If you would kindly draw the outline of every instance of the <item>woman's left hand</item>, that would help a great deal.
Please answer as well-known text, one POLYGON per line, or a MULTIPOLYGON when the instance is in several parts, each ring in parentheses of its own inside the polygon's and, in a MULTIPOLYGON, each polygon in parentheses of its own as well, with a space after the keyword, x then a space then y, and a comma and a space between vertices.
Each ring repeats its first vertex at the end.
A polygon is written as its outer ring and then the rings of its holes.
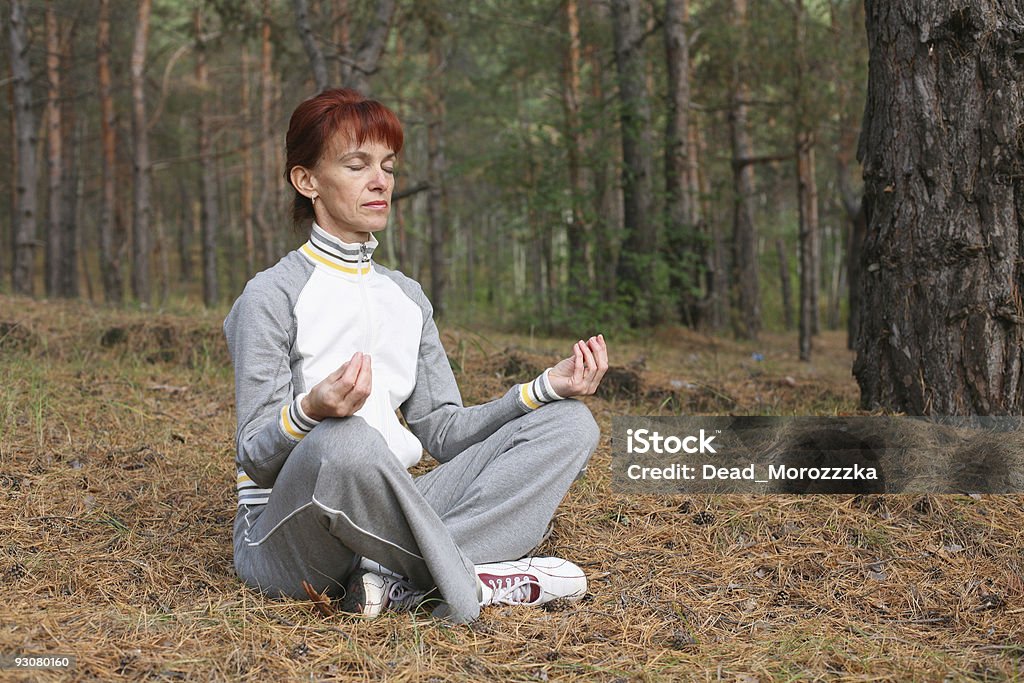
POLYGON ((552 389, 560 396, 564 398, 594 394, 608 368, 607 348, 602 334, 590 338, 586 341, 578 341, 573 348, 573 355, 558 362, 551 370, 548 376, 552 389))

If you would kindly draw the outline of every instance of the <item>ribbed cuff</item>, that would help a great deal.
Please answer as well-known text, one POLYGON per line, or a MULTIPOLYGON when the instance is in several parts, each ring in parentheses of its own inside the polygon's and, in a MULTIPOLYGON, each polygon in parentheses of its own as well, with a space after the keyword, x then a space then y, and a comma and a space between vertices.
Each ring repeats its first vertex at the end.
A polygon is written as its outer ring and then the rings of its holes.
POLYGON ((281 427, 285 434, 299 441, 312 430, 320 422, 307 416, 301 408, 301 401, 307 394, 302 392, 288 405, 282 408, 281 415, 281 427))
POLYGON ((548 376, 551 370, 550 367, 534 380, 532 382, 519 385, 519 396, 522 403, 530 410, 534 410, 547 403, 564 399, 553 390, 548 376))

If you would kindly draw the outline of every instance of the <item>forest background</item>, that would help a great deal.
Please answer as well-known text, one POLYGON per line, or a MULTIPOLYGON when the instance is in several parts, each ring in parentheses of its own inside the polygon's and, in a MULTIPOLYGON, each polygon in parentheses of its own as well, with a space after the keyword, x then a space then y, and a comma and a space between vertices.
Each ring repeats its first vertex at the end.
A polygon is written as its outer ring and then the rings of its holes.
POLYGON ((755 339, 762 328, 801 328, 801 357, 810 358, 812 334, 847 321, 853 227, 863 218, 855 153, 864 101, 868 52, 862 3, 849 0, 606 2, 588 0, 451 3, 444 0, 382 0, 378 2, 105 0, 94 3, 12 0, 5 15, 9 74, 0 162, 12 171, 9 192, 0 193, 5 214, 0 281, 15 292, 165 308, 230 303, 250 276, 302 241, 289 227, 290 190, 283 179, 283 138, 293 106, 324 86, 354 85, 396 109, 406 128, 391 227, 382 234, 380 261, 423 281, 438 313, 454 320, 552 333, 574 329, 619 330, 668 322, 755 339))

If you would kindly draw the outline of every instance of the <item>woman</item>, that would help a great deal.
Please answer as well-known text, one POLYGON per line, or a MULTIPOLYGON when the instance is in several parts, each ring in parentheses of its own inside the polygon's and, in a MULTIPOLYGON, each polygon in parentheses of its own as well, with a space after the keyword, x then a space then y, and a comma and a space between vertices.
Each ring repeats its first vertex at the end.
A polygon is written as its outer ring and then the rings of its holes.
POLYGON ((599 430, 585 405, 569 398, 593 393, 607 368, 607 349, 601 335, 574 344, 573 354, 529 383, 512 387, 500 400, 464 408, 427 300, 417 282, 372 262, 376 233, 386 227, 391 205, 394 167, 404 139, 395 113, 351 90, 328 90, 300 104, 292 115, 287 136, 286 176, 295 191, 293 216, 297 224, 313 221, 309 241, 251 280, 225 320, 225 332, 235 368, 239 507, 234 529, 235 569, 246 584, 275 596, 305 596, 304 581, 343 598, 342 608, 369 616, 434 600, 435 614, 463 622, 477 618, 481 606, 494 603, 539 604, 555 598, 578 599, 586 592, 586 577, 576 564, 557 558, 522 558, 541 540, 556 507, 595 449, 599 430), (414 480, 406 469, 419 461, 424 447, 442 464, 414 480), (409 429, 396 417, 399 408, 409 429))

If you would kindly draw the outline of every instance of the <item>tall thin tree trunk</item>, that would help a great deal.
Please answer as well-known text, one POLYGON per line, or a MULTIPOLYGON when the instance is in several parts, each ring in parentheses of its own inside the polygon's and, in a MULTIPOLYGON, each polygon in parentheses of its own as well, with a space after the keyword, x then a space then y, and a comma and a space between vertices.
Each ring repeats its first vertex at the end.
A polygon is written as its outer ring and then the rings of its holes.
POLYGON ((776 249, 778 261, 781 293, 785 329, 790 331, 793 327, 793 319, 792 290, 787 253, 783 238, 777 238, 776 243, 776 249))
POLYGON ((861 389, 861 405, 868 410, 878 407, 914 415, 1020 415, 1024 407, 1024 272, 1022 230, 1024 211, 1024 93, 1021 80, 1020 28, 1023 17, 1019 4, 969 0, 952 3, 895 3, 884 0, 867 0, 865 7, 870 56, 867 101, 859 154, 863 165, 868 233, 863 249, 862 308, 854 372, 861 389))
POLYGON ((253 212, 254 173, 253 166, 253 144, 251 106, 251 89, 250 84, 251 76, 249 46, 243 42, 241 56, 242 72, 241 104, 242 108, 241 123, 241 137, 243 168, 241 192, 241 216, 245 249, 246 275, 255 274, 255 246, 253 212))
POLYGON ((35 118, 32 106, 31 73, 28 52, 28 31, 25 7, 22 0, 11 0, 9 29, 11 70, 13 79, 15 136, 17 140, 16 210, 17 218, 13 231, 14 253, 12 272, 12 286, 16 293, 30 295, 34 294, 34 251, 36 247, 36 225, 37 209, 36 205, 37 163, 36 154, 37 132, 35 118))
POLYGON ((589 291, 589 274, 592 270, 590 248, 589 232, 583 209, 584 188, 581 164, 583 149, 580 112, 581 104, 580 46, 578 6, 577 0, 565 0, 565 13, 567 36, 562 95, 566 121, 571 217, 567 227, 569 258, 569 301, 577 301, 589 291))
POLYGON ((134 147, 133 168, 133 200, 132 223, 133 255, 132 287, 135 298, 143 305, 148 305, 151 297, 150 258, 150 222, 151 208, 150 185, 150 164, 145 93, 145 62, 148 40, 151 6, 151 0, 139 0, 133 48, 131 59, 132 125, 134 147))
POLYGON ((120 304, 123 300, 124 295, 119 254, 121 245, 115 244, 116 228, 115 224, 116 126, 110 65, 110 0, 100 0, 97 29, 97 68, 101 116, 102 184, 99 225, 100 268, 105 302, 120 304))
POLYGON ((757 246, 758 241, 754 215, 754 168, 752 163, 753 147, 748 129, 747 113, 749 94, 746 77, 747 0, 733 0, 733 24, 739 43, 733 65, 733 78, 729 119, 731 126, 734 203, 733 222, 733 247, 739 317, 735 326, 738 336, 756 340, 761 329, 761 316, 757 246))
POLYGON ((667 70, 667 106, 665 140, 665 164, 666 204, 665 210, 666 244, 670 259, 670 284, 672 291, 677 293, 677 308, 684 323, 691 326, 696 326, 696 294, 698 290, 700 274, 697 267, 702 259, 692 217, 693 197, 690 193, 689 170, 689 145, 690 71, 687 34, 685 23, 688 17, 688 0, 667 0, 665 7, 664 36, 667 70))
POLYGON ((333 40, 336 47, 336 55, 334 77, 335 82, 340 84, 345 82, 344 74, 346 61, 351 59, 351 43, 350 34, 351 9, 348 0, 334 0, 331 4, 333 8, 333 16, 332 21, 334 28, 333 40))
POLYGON ((796 113, 795 131, 795 148, 798 194, 800 253, 800 304, 799 355, 801 360, 810 361, 812 352, 812 338, 819 330, 820 248, 820 234, 818 216, 818 199, 815 175, 815 137, 807 111, 805 85, 806 69, 806 32, 803 0, 794 0, 795 74, 794 108, 796 113))
MULTIPOLYGON (((62 123, 65 142, 63 146, 64 164, 61 217, 62 249, 58 260, 60 273, 58 295, 67 298, 77 298, 79 294, 79 258, 81 250, 79 211, 81 188, 79 175, 81 146, 85 121, 77 122, 75 102, 77 97, 74 79, 65 79, 64 83, 62 123)), ((61 60, 66 64, 73 64, 72 51, 74 41, 74 23, 65 41, 61 60)))
POLYGON ((260 120, 259 125, 261 143, 259 189, 259 198, 257 203, 256 220, 259 232, 261 246, 259 256, 263 266, 267 266, 274 262, 275 254, 273 235, 278 217, 275 210, 274 197, 278 190, 275 181, 275 140, 272 129, 273 93, 274 84, 272 71, 271 12, 269 0, 264 0, 261 36, 260 84, 261 90, 260 120))
POLYGON ((623 196, 625 231, 618 267, 620 283, 626 285, 632 298, 632 323, 641 325, 654 322, 656 313, 648 293, 653 281, 654 263, 658 248, 656 227, 651 213, 652 189, 652 163, 650 139, 650 111, 641 41, 644 30, 640 15, 642 3, 638 0, 613 0, 611 4, 613 17, 615 56, 619 85, 621 133, 623 156, 623 196))
POLYGON ((194 14, 194 23, 196 58, 196 80, 200 99, 197 116, 198 148, 200 163, 199 193, 201 204, 201 224, 203 264, 203 300, 206 307, 213 307, 217 302, 219 293, 217 261, 217 229, 218 225, 217 186, 218 179, 215 171, 211 137, 210 108, 211 91, 206 60, 206 46, 201 9, 197 7, 194 14))
POLYGON ((428 193, 428 207, 430 242, 430 297, 436 314, 442 317, 446 309, 445 289, 447 268, 445 255, 446 243, 446 223, 444 201, 444 177, 445 169, 444 126, 445 111, 443 102, 442 75, 444 66, 440 37, 431 32, 428 39, 428 60, 433 86, 428 91, 427 109, 429 118, 427 127, 428 147, 428 173, 430 181, 430 189, 428 193))
MULTIPOLYGON (((589 146, 595 158, 590 165, 593 169, 594 220, 593 230, 595 242, 603 246, 594 250, 594 279, 601 294, 601 298, 606 301, 615 301, 618 250, 616 244, 619 239, 618 228, 620 221, 613 185, 608 178, 616 164, 617 155, 600 143, 612 135, 606 115, 602 112, 599 116, 599 122, 593 131, 589 146)), ((604 95, 603 80, 605 76, 602 61, 592 46, 586 53, 593 75, 591 79, 591 100, 602 103, 604 95)))
POLYGON ((60 289, 60 255, 62 248, 62 212, 63 132, 61 123, 60 32, 52 0, 47 0, 45 12, 47 92, 46 107, 48 190, 48 215, 45 244, 45 292, 48 297, 56 297, 60 289))

